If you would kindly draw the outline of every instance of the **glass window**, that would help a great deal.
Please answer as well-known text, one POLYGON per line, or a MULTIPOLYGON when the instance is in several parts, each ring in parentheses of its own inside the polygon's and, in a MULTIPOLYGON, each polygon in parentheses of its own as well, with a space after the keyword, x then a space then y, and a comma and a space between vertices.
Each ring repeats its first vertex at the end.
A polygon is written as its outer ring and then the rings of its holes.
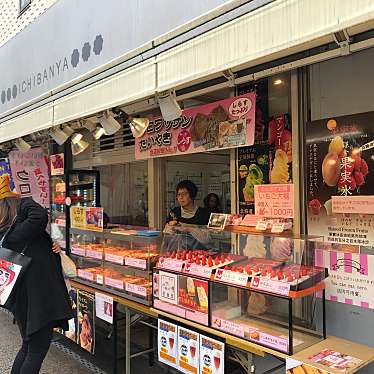
POLYGON ((20 0, 19 5, 20 3, 20 13, 22 12, 30 5, 31 1, 32 0, 20 0))

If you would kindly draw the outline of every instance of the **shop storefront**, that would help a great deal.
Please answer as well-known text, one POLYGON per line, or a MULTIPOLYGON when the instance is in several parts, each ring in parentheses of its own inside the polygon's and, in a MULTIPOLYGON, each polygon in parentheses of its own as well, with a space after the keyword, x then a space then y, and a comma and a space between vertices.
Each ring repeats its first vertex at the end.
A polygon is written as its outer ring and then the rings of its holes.
MULTIPOLYGON (((5 97, 6 106, 0 127, 2 156, 0 174, 10 174, 16 189, 51 209, 51 235, 71 256, 77 266, 77 276, 72 282, 71 296, 77 315, 64 335, 95 356, 105 353, 112 361, 111 370, 121 372, 123 363, 119 358, 125 352, 124 369, 130 374, 132 359, 153 352, 161 363, 186 373, 224 373, 231 361, 238 363, 248 372, 256 372, 254 356, 272 355, 286 362, 289 374, 309 365, 320 372, 370 373, 371 367, 365 368, 374 358, 372 333, 367 328, 373 316, 372 274, 374 270, 371 209, 373 163, 371 125, 373 115, 370 35, 369 26, 357 10, 347 6, 339 11, 355 14, 347 23, 352 38, 348 47, 328 41, 337 26, 325 25, 325 31, 303 42, 297 41, 284 29, 279 37, 290 40, 290 51, 275 48, 270 54, 253 42, 253 49, 243 46, 240 59, 236 48, 217 48, 218 43, 236 41, 230 34, 256 30, 256 17, 249 12, 172 48, 153 53, 144 46, 144 58, 127 67, 126 62, 93 64, 100 74, 67 89, 44 99, 43 105, 27 112, 17 94, 24 86, 16 84, 14 99, 21 108, 18 116, 12 116, 18 107, 5 97), (208 227, 172 226, 166 223, 171 210, 178 205, 176 186, 183 180, 192 181, 198 189, 194 203, 203 208, 209 194, 215 194, 219 201, 217 210, 211 212, 208 227), (130 350, 135 334, 130 327, 136 322, 147 343, 133 356, 130 350), (104 333, 109 334, 112 344, 105 344, 104 333), (119 321, 125 317, 124 332, 119 327, 119 321), (203 50, 215 47, 209 58, 203 50), (113 72, 105 77, 104 65, 113 72), (21 126, 26 121, 31 126, 28 130, 21 126)), ((282 13, 279 4, 252 10, 260 18, 293 16, 297 5, 284 0, 282 13)), ((96 37, 90 57, 99 59, 107 39, 104 34, 104 44, 96 37)), ((299 31, 305 36, 310 31, 305 24, 299 31)), ((107 61, 115 55, 129 51, 111 51, 107 61)), ((232 17, 230 6, 226 16, 232 17)))

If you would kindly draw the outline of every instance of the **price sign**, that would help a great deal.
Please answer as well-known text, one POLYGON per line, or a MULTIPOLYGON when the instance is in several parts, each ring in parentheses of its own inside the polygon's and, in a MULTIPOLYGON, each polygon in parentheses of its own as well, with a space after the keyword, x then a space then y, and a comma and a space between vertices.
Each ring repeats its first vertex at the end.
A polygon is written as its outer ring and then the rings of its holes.
POLYGON ((184 264, 184 262, 183 260, 179 260, 168 258, 164 258, 162 256, 159 260, 158 265, 159 268, 180 272, 181 272, 184 264))
POLYGON ((142 259, 139 259, 131 257, 125 257, 125 265, 141 269, 145 270, 147 268, 147 264, 146 260, 142 259))
POLYGON ((211 278, 212 268, 195 264, 196 263, 187 263, 185 266, 185 267, 183 272, 188 274, 191 275, 199 276, 205 278, 211 278))
POLYGON ((268 185, 255 185, 255 214, 262 217, 275 218, 294 218, 294 184, 270 184, 268 185))
POLYGON ((266 231, 268 229, 269 225, 269 221, 261 219, 261 220, 258 221, 256 225, 256 230, 261 231, 266 231))
POLYGON ((288 296, 289 294, 290 288, 290 284, 286 282, 282 282, 263 277, 259 276, 254 276, 251 282, 250 288, 256 289, 278 294, 288 296))
POLYGON ((228 270, 218 269, 216 272, 215 276, 215 280, 231 284, 242 286, 246 287, 248 280, 248 275, 228 270))

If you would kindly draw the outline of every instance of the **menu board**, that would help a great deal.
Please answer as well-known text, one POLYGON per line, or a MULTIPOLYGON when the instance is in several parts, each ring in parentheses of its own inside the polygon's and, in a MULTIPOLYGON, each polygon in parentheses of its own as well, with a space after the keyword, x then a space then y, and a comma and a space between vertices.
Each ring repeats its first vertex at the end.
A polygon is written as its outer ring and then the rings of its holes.
POLYGON ((177 325, 168 322, 160 319, 158 319, 158 357, 159 361, 175 368, 177 368, 178 361, 177 342, 177 332, 178 328, 177 325))
POLYGON ((192 373, 197 374, 199 371, 199 334, 191 330, 182 327, 178 327, 178 353, 179 365, 178 369, 182 372, 187 374, 192 373))
POLYGON ((225 347, 224 343, 206 336, 200 334, 200 374, 224 374, 224 361, 225 347))

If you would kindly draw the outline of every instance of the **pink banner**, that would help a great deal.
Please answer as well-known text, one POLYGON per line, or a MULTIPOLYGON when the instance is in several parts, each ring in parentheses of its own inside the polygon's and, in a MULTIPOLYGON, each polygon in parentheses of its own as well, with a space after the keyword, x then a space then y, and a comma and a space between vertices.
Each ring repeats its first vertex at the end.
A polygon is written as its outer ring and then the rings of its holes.
POLYGON ((333 251, 316 249, 315 254, 315 262, 317 266, 322 266, 329 269, 329 277, 325 280, 326 286, 326 298, 332 301, 374 309, 374 296, 372 289, 374 282, 374 256, 364 253, 358 254, 354 253, 333 251))
POLYGON ((14 151, 10 152, 9 157, 10 165, 14 182, 15 183, 16 191, 21 194, 22 197, 31 197, 42 206, 48 208, 50 203, 49 186, 49 178, 48 161, 41 148, 34 148, 27 152, 14 151))
POLYGON ((255 109, 256 97, 255 93, 250 93, 239 96, 219 101, 195 108, 188 109, 184 110, 182 116, 176 120, 172 121, 165 121, 161 118, 151 120, 150 124, 146 133, 143 137, 136 139, 135 148, 135 155, 136 159, 142 159, 187 153, 195 153, 252 145, 254 141, 255 119, 255 109))

